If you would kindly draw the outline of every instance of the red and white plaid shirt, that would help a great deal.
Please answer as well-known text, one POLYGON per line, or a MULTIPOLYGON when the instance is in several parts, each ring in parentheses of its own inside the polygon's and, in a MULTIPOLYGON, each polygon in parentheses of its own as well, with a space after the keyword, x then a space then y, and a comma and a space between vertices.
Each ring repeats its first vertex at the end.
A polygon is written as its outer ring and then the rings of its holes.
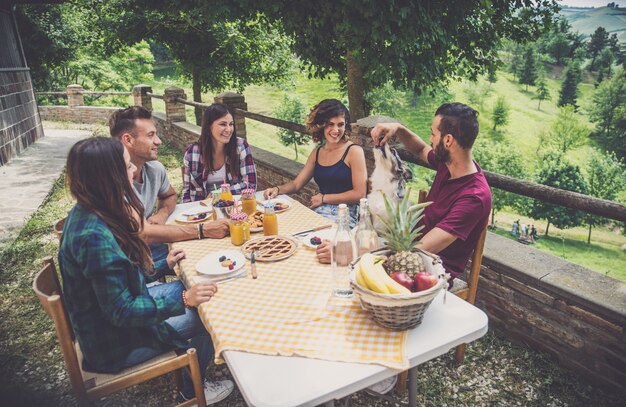
MULTIPOLYGON (((208 171, 205 167, 200 154, 200 149, 198 143, 193 143, 187 149, 184 156, 183 193, 183 203, 206 199, 211 190, 211 186, 207 183, 208 171)), ((256 190, 256 171, 248 143, 244 139, 237 137, 239 158, 238 162, 241 174, 238 178, 233 179, 230 169, 230 163, 227 157, 226 164, 226 181, 231 184, 231 190, 233 194, 239 194, 243 188, 252 188, 256 190)))

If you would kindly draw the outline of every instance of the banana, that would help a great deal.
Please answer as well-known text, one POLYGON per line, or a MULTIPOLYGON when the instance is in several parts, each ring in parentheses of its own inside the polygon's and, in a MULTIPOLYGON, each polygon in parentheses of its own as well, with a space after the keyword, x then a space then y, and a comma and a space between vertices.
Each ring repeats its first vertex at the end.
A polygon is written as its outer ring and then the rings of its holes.
POLYGON ((361 258, 359 263, 361 271, 362 276, 366 285, 370 290, 380 293, 388 294, 389 290, 383 280, 381 280, 379 274, 375 272, 374 260, 374 256, 366 252, 361 258))
POLYGON ((361 286, 365 288, 369 289, 369 287, 363 277, 362 272, 362 264, 361 261, 356 269, 355 278, 356 276, 356 282, 361 286))
POLYGON ((383 267, 381 263, 377 263, 374 268, 377 274, 381 275, 379 278, 383 281, 387 288, 390 294, 407 294, 411 293, 411 291, 394 280, 387 274, 383 267))

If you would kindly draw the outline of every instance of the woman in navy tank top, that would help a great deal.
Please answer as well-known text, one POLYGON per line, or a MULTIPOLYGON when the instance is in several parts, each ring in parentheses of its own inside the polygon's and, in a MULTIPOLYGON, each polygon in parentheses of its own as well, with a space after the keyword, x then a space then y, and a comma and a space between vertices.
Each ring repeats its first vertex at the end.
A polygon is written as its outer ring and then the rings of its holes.
POLYGON ((316 212, 336 222, 338 205, 344 203, 348 205, 350 212, 350 226, 354 227, 358 220, 358 201, 366 196, 367 171, 363 149, 348 140, 348 135, 350 131, 350 114, 346 107, 339 101, 335 99, 326 99, 315 105, 307 117, 306 126, 312 137, 313 141, 321 145, 311 152, 303 169, 294 180, 282 185, 266 189, 264 193, 266 199, 281 194, 298 193, 313 177, 319 188, 320 192, 310 198, 310 208, 316 212))

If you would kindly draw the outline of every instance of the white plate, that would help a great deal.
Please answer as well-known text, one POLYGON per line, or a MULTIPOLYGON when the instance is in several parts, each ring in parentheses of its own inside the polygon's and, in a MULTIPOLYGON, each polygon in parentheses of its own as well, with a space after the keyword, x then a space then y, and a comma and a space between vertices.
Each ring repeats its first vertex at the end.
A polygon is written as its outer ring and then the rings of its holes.
POLYGON ((202 222, 210 219, 212 215, 213 211, 213 207, 197 206, 199 207, 190 208, 186 209, 181 213, 175 217, 175 221, 182 223, 191 223, 202 222), (199 219, 195 218, 190 218, 193 216, 205 217, 199 219))
MULTIPOLYGON (((271 200, 271 202, 275 204, 278 203, 282 204, 286 206, 287 207, 281 210, 275 210, 275 213, 280 213, 290 209, 291 205, 291 204, 290 200, 281 198, 276 198, 271 200)), ((260 201, 261 205, 266 205, 264 204, 268 201, 260 201)))
POLYGON ((308 234, 301 236, 297 237, 302 241, 303 245, 311 249, 316 249, 318 245, 313 245, 310 240, 311 238, 315 237, 319 237, 323 240, 331 240, 335 237, 336 230, 335 228, 325 229, 308 233, 308 234))
POLYGON ((195 268, 199 273, 211 276, 221 276, 235 272, 245 265, 246 260, 241 252, 232 250, 225 250, 218 252, 212 253, 206 256, 196 263, 195 268), (223 267, 218 259, 222 256, 224 256, 232 261, 237 263, 231 271, 228 267, 223 267))

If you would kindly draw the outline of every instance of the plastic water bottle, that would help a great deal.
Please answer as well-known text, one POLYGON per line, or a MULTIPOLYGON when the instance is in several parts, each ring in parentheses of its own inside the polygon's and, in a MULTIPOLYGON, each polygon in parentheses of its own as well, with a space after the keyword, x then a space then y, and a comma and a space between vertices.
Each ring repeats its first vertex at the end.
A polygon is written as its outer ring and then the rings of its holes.
POLYGON ((331 262, 334 285, 333 295, 340 298, 349 298, 353 296, 353 292, 349 282, 350 264, 356 257, 356 246, 355 241, 350 231, 348 220, 348 209, 345 203, 338 206, 338 228, 332 244, 331 257, 331 262))
POLYGON ((360 212, 359 223, 356 230, 355 238, 358 256, 360 256, 367 252, 378 249, 380 246, 380 242, 377 234, 372 224, 367 197, 360 200, 360 212))

